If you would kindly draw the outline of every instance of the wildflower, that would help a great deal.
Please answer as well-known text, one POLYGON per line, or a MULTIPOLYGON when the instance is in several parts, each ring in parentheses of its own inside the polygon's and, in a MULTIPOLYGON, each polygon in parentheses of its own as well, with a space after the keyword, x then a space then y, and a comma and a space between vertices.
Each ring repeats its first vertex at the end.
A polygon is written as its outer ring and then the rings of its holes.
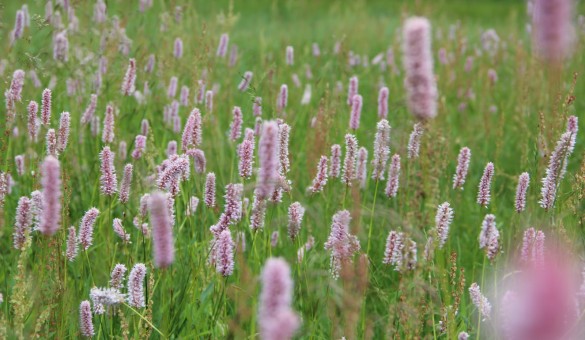
POLYGON ((110 196, 117 192, 117 179, 114 166, 114 155, 109 146, 105 146, 102 150, 100 154, 101 165, 100 168, 101 173, 100 180, 100 188, 103 195, 110 196))
POLYGON ((131 243, 130 240, 130 234, 126 233, 123 226, 122 221, 121 219, 117 218, 116 217, 113 221, 113 229, 116 234, 126 243, 131 243))
POLYGON ((253 115, 256 117, 260 117, 262 114, 262 98, 260 97, 255 97, 253 104, 253 115))
POLYGON ((381 119, 386 119, 388 114, 388 101, 389 91, 388 87, 382 87, 379 92, 378 101, 378 117, 381 119))
POLYGON ((299 235, 301 224, 305 211, 304 207, 298 202, 295 202, 289 206, 288 213, 288 232, 289 236, 293 241, 299 235))
POLYGON ((482 177, 480 181, 477 200, 477 203, 483 206, 487 206, 490 202, 490 189, 491 183, 494 173, 494 166, 492 162, 489 162, 486 166, 482 177))
POLYGON ((263 122, 262 132, 259 143, 259 157, 260 169, 258 173, 256 188, 259 198, 265 199, 273 192, 279 177, 278 168, 279 149, 278 136, 278 124, 273 121, 263 122))
POLYGON ((15 163, 15 165, 17 170, 17 174, 20 176, 23 176, 25 171, 24 156, 25 155, 18 155, 14 157, 15 163))
POLYGON ((80 329, 82 336, 87 337, 93 337, 95 333, 94 332, 90 302, 85 300, 80 303, 80 329))
POLYGON ((286 49, 286 64, 290 66, 292 66, 294 63, 294 50, 292 46, 287 46, 286 49))
POLYGON ((435 218, 436 230, 439 242, 439 248, 443 248, 444 245, 447 239, 450 225, 453 219, 453 210, 448 202, 446 202, 438 206, 436 217, 435 218))
POLYGON ((485 217, 482 223, 482 229, 480 234, 479 241, 480 249, 484 249, 488 258, 493 261, 499 250, 499 232, 497 228, 496 229, 495 217, 492 213, 485 216, 485 217))
POLYGON ((404 67, 406 72, 405 85, 407 93, 407 102, 410 112, 419 119, 424 120, 434 118, 437 113, 437 90, 433 70, 433 63, 431 45, 431 27, 429 22, 426 18, 420 17, 411 17, 405 23, 403 29, 403 39, 404 67))
POLYGON ((351 134, 346 134, 345 138, 346 144, 346 153, 343 165, 342 174, 342 183, 346 184, 347 186, 351 186, 351 182, 356 178, 356 163, 358 147, 358 142, 355 136, 351 134))
POLYGON ((106 110, 104 121, 104 127, 102 137, 102 141, 107 144, 112 143, 114 139, 114 110, 112 106, 111 105, 107 105, 106 110))
POLYGON ((225 33, 221 35, 216 55, 221 58, 224 58, 226 55, 228 47, 229 39, 229 37, 227 33, 225 33))
POLYGON ((125 75, 123 81, 121 89, 123 95, 128 96, 134 93, 135 89, 136 73, 136 62, 134 58, 130 58, 132 59, 129 59, 129 64, 125 75))
POLYGON ((453 177, 453 189, 461 188, 462 190, 466 179, 469 167, 471 153, 470 148, 464 147, 460 150, 458 157, 458 161, 455 174, 453 177))
POLYGON ((125 295, 120 292, 119 289, 113 288, 103 288, 93 287, 90 291, 90 298, 92 301, 94 309, 94 313, 99 315, 103 314, 108 310, 117 306, 125 301, 125 295))
POLYGON ((57 157, 58 153, 57 152, 57 138, 56 133, 54 129, 49 129, 47 132, 46 137, 46 141, 47 155, 51 155, 52 156, 57 157))
POLYGON ((42 203, 43 201, 41 222, 38 229, 45 235, 53 235, 58 230, 61 216, 61 190, 60 167, 59 162, 54 156, 47 156, 42 165, 42 175, 41 184, 43 189, 42 194, 42 203))
POLYGON ((333 217, 330 236, 325 244, 325 249, 331 251, 331 259, 330 263, 331 267, 331 273, 334 279, 337 279, 343 263, 351 262, 351 257, 360 250, 360 243, 356 236, 350 234, 349 229, 349 225, 351 218, 349 211, 345 210, 337 212, 333 217))
POLYGON ((264 222, 266 210, 266 200, 258 197, 256 190, 253 198, 252 209, 250 219, 250 229, 255 230, 262 229, 264 225, 264 222))
POLYGON ((92 244, 93 240, 93 235, 94 225, 97 218, 99 214, 99 210, 95 208, 91 208, 86 212, 81 221, 79 232, 79 242, 83 249, 83 250, 87 250, 92 244))
POLYGON ((357 76, 354 76, 349 79, 348 91, 348 95, 347 104, 352 107, 354 97, 358 94, 358 80, 357 76))
POLYGON ((387 185, 385 191, 387 197, 395 197, 397 194, 399 186, 400 167, 400 155, 396 154, 392 157, 388 173, 388 178, 387 185))
POLYGON ((408 157, 409 159, 413 159, 418 158, 419 154, 420 146, 420 142, 424 131, 423 127, 421 123, 417 123, 415 124, 414 125, 413 130, 409 138, 408 147, 408 157))
POLYGON ((136 263, 132 269, 129 275, 127 285, 127 302, 131 307, 140 308, 145 307, 144 284, 144 280, 146 275, 147 270, 145 265, 141 263, 136 263))
POLYGON ((42 125, 48 126, 50 124, 51 112, 51 90, 49 89, 45 89, 42 94, 41 109, 41 121, 42 125))
POLYGON ((157 193, 151 194, 149 202, 150 218, 153 231, 153 240, 154 260, 156 267, 163 268, 167 267, 174 262, 174 250, 171 219, 167 199, 167 197, 161 192, 157 193))
POLYGON ((251 82, 253 75, 254 74, 250 71, 246 71, 243 76, 241 81, 238 86, 238 90, 242 92, 246 91, 248 88, 251 82))
POLYGON ((286 84, 282 84, 280 90, 277 100, 277 111, 279 112, 283 112, 287 105, 288 95, 288 88, 286 84))
POLYGON ((260 296, 260 303, 258 313, 258 319, 260 330, 260 337, 265 340, 284 340, 291 339, 299 325, 300 321, 298 316, 294 312, 291 307, 293 294, 293 282, 291 278, 290 269, 289 265, 281 258, 269 258, 266 262, 262 271, 262 288, 260 296))
POLYGON ((221 232, 214 246, 216 266, 216 271, 220 274, 225 277, 229 276, 233 273, 234 267, 234 258, 233 260, 234 253, 233 253, 235 245, 232 239, 229 229, 226 229, 221 232))
POLYGON ((349 127, 354 130, 357 130, 359 127, 361 113, 362 107, 362 102, 363 100, 361 95, 357 94, 353 97, 352 101, 350 118, 349 127))
POLYGON ((58 61, 67 62, 68 60, 68 56, 69 44, 67 36, 65 30, 54 35, 53 42, 53 58, 58 61))
POLYGON ((27 240, 28 236, 29 229, 32 223, 31 200, 27 197, 24 196, 19 199, 16 211, 13 239, 14 248, 21 250, 23 250, 27 240))
POLYGON ((537 53, 544 60, 550 62, 560 62, 568 55, 572 46, 574 32, 572 25, 573 6, 572 1, 566 0, 549 1, 543 0, 537 0, 533 2, 532 24, 534 31, 534 46, 537 53))
POLYGON ((233 116, 233 119, 231 124, 230 125, 230 140, 233 142, 240 138, 241 136, 241 130, 243 122, 243 117, 242 112, 240 107, 235 106, 232 112, 233 116))
POLYGON ((138 159, 141 158, 145 150, 146 146, 146 137, 142 135, 137 135, 135 139, 134 148, 134 149, 131 154, 134 159, 138 159))
POLYGON ((529 184, 530 178, 528 173, 526 172, 520 174, 517 188, 515 202, 515 210, 519 213, 525 210, 526 204, 526 197, 527 191, 529 184))
POLYGON ((327 182, 328 171, 327 164, 328 160, 326 156, 321 156, 321 157, 317 166, 317 172, 314 179, 313 179, 311 187, 308 189, 313 193, 321 192, 326 184, 327 182))
POLYGON ((68 144, 68 140, 70 132, 70 116, 69 112, 62 112, 60 119, 60 124, 57 136, 57 151, 63 153, 68 144))
POLYGON ((77 257, 79 249, 79 246, 76 233, 76 230, 74 226, 71 226, 68 230, 68 236, 66 244, 66 255, 67 259, 71 262, 77 257))
POLYGON ((358 150, 358 153, 356 165, 357 168, 356 173, 356 178, 360 184, 360 188, 365 188, 367 176, 367 161, 368 153, 366 148, 362 147, 358 150))
POLYGON ((205 205, 210 208, 215 207, 216 201, 215 195, 216 185, 216 178, 215 174, 213 172, 209 173, 208 172, 206 179, 204 197, 205 195, 204 201, 205 205))
POLYGON ((86 124, 91 122, 94 116, 97 105, 97 95, 95 94, 91 94, 90 99, 90 101, 87 107, 82 116, 81 121, 82 124, 86 124))
POLYGON ((490 317, 491 309, 491 305, 486 297, 481 293, 479 285, 476 283, 474 283, 470 286, 469 291, 472 302, 480 312, 484 320, 490 317))
POLYGON ((375 136, 374 147, 374 157, 372 161, 372 179, 377 180, 384 180, 384 174, 386 167, 387 162, 389 158, 390 152, 389 141, 390 143, 390 126, 386 119, 381 119, 377 124, 377 131, 375 136))
POLYGON ((251 139, 246 139, 240 144, 238 149, 239 161, 238 168, 240 177, 248 179, 252 176, 252 172, 254 161, 254 154, 255 144, 253 136, 251 139))
POLYGON ((38 108, 38 104, 34 101, 30 101, 30 102, 27 108, 28 110, 28 124, 27 126, 28 130, 28 134, 30 138, 31 141, 36 141, 37 139, 37 122, 38 118, 37 116, 38 108))

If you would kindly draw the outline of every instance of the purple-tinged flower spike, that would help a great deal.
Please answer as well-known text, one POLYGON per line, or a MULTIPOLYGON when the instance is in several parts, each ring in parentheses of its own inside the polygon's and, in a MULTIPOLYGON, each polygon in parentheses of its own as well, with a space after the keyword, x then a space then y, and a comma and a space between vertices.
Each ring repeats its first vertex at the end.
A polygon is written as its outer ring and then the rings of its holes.
POLYGON ((349 211, 343 210, 336 213, 333 217, 332 221, 331 232, 325 245, 325 249, 331 251, 331 273, 334 279, 337 279, 343 263, 351 262, 352 256, 360 251, 360 243, 356 236, 350 234, 349 227, 351 217, 349 211))
POLYGON ((207 174, 205 186, 204 196, 204 202, 207 207, 211 208, 215 207, 216 203, 216 178, 215 174, 212 172, 207 174))
POLYGON ((193 144, 193 133, 195 126, 195 118, 196 120, 194 113, 192 112, 188 118, 185 124, 183 131, 181 142, 181 147, 183 151, 186 151, 189 147, 189 146, 193 144))
POLYGON ((157 180, 157 185, 159 188, 168 190, 170 194, 174 197, 180 192, 180 182, 188 178, 190 173, 190 165, 188 156, 186 155, 176 156, 176 155, 164 161, 160 167, 159 174, 157 180))
POLYGON ((186 154, 193 158, 194 162, 194 169, 196 173, 204 173, 206 169, 206 159, 205 154, 202 150, 198 149, 190 149, 188 150, 187 150, 186 154))
POLYGON ((39 230, 41 222, 42 215, 43 209, 43 195, 40 190, 36 190, 31 193, 32 214, 33 222, 33 230, 39 230))
POLYGON ((168 158, 169 157, 177 155, 177 142, 173 140, 168 142, 166 153, 168 158))
POLYGON ((94 22, 99 24, 105 22, 107 17, 106 14, 107 7, 103 0, 98 0, 94 6, 94 10, 93 19, 94 22))
POLYGON ((356 178, 360 184, 360 188, 365 188, 366 184, 367 176, 367 164, 368 152, 366 148, 362 147, 358 150, 357 162, 356 165, 357 168, 356 173, 356 178))
POLYGON ((481 293, 479 285, 476 283, 474 283, 470 286, 469 291, 472 302, 476 307, 482 316, 483 320, 488 319, 490 316, 492 306, 486 297, 481 293))
POLYGON ((378 115, 379 119, 387 119, 388 111, 388 103, 389 91, 388 87, 382 87, 379 92, 378 101, 378 115))
POLYGON ((463 331, 461 331, 458 335, 457 340, 468 340, 469 338, 469 334, 467 332, 463 331))
POLYGON ((183 86, 181 87, 180 98, 180 104, 183 106, 189 106, 189 96, 190 92, 189 87, 185 86, 183 86))
POLYGON ((127 157, 127 143, 124 141, 120 141, 118 149, 118 156, 121 161, 125 161, 127 157))
POLYGON ((79 243, 83 249, 83 250, 87 250, 92 244, 93 240, 93 235, 94 225, 99 214, 99 210, 95 208, 91 208, 86 212, 81 221, 79 229, 79 243))
POLYGON ((121 90, 122 94, 126 96, 129 96, 133 94, 135 90, 136 72, 136 61, 134 58, 130 58, 132 59, 129 59, 129 64, 122 83, 121 90))
POLYGON ((47 131, 46 138, 46 147, 47 155, 50 155, 56 157, 58 156, 57 149, 57 138, 56 133, 54 129, 50 129, 47 131))
POLYGON ((312 185, 308 189, 312 194, 320 192, 324 189, 328 179, 328 158, 325 156, 321 156, 317 166, 317 172, 312 182, 312 185))
POLYGON ((435 219, 437 237, 439 242, 439 248, 442 249, 447 239, 449 231, 450 224, 452 223, 453 217, 453 210, 448 202, 446 202, 440 205, 439 204, 437 211, 435 219))
POLYGON ((98 98, 96 94, 91 94, 90 99, 90 101, 87 107, 82 116, 81 121, 82 124, 86 124, 91 122, 94 116, 96 110, 97 104, 97 98, 98 98))
POLYGON ((30 101, 30 102, 27 108, 28 110, 28 126, 27 124, 29 138, 33 142, 37 140, 37 129, 38 119, 37 115, 38 111, 38 104, 34 101, 30 101))
POLYGON ((295 202, 289 206, 288 213, 288 234, 291 240, 295 240, 299 234, 303 217, 304 217, 305 209, 299 202, 295 202))
POLYGON ((251 178, 253 170, 254 158, 255 142, 253 137, 250 139, 246 139, 240 144, 238 149, 239 161, 238 166, 239 172, 239 176, 243 178, 247 179, 251 178))
POLYGON ((288 98, 288 88, 286 84, 282 84, 280 88, 280 91, 278 95, 277 102, 277 112, 282 113, 286 107, 287 106, 288 98))
POLYGON ((279 137, 278 135, 279 143, 279 174, 284 175, 290 171, 289 150, 289 143, 290 131, 291 127, 285 123, 281 123, 279 126, 279 137))
POLYGON ((491 196, 490 191, 491 184, 494 173, 494 166, 492 162, 490 162, 485 166, 484 172, 480 181, 477 200, 477 203, 485 207, 489 206, 491 196))
POLYGON ((293 283, 289 266, 285 260, 281 258, 269 258, 266 262, 262 271, 261 279, 262 283, 262 288, 260 296, 260 303, 258 313, 258 319, 261 339, 266 340, 287 340, 292 338, 300 323, 298 315, 293 311, 291 307, 293 295, 293 283))
POLYGON ((79 245, 76 233, 76 230, 74 226, 71 226, 68 230, 68 237, 66 243, 66 255, 67 259, 71 262, 74 261, 78 254, 79 249, 79 245))
POLYGON ((337 144, 336 144, 331 147, 331 159, 330 161, 331 165, 329 175, 332 177, 337 178, 340 176, 341 170, 341 146, 337 144))
POLYGON ((294 50, 292 46, 287 46, 286 49, 286 65, 292 66, 293 64, 294 66, 294 50))
POLYGON ((19 69, 14 72, 9 91, 9 96, 12 100, 17 101, 21 101, 22 97, 22 91, 24 84, 25 77, 25 73, 23 70, 19 69))
POLYGON ((61 213, 61 189, 60 166, 59 162, 54 156, 47 156, 42 165, 42 178, 41 182, 43 190, 42 193, 42 203, 43 201, 41 221, 39 229, 44 235, 53 235, 59 228, 61 213))
POLYGON ((53 42, 53 58, 58 61, 67 62, 68 58, 69 44, 66 32, 65 30, 54 35, 53 42))
POLYGON ((231 141, 234 142, 240 138, 241 137, 241 133, 243 121, 243 115, 240 107, 236 106, 233 108, 232 115, 233 119, 230 125, 230 132, 229 136, 231 141))
POLYGON ((220 39, 216 55, 221 58, 225 57, 227 53, 229 41, 229 36, 227 33, 223 33, 220 37, 220 39))
POLYGON ((356 130, 359 128, 361 112, 362 110, 362 102, 363 100, 361 95, 357 94, 353 97, 352 101, 350 117, 349 126, 351 129, 356 130))
POLYGON ((228 184, 226 186, 225 203, 224 212, 228 221, 232 222, 236 222, 242 219, 242 199, 243 189, 244 189, 242 184, 228 184))
POLYGON ((130 240, 130 234, 126 233, 122 223, 122 220, 116 217, 113 221, 113 227, 114 233, 120 237, 124 242, 125 243, 131 243, 130 240))
POLYGON ((424 130, 422 123, 417 123, 413 125, 413 130, 409 138, 408 147, 407 146, 408 154, 408 159, 414 159, 419 157, 419 153, 421 140, 424 130))
POLYGON ((569 0, 534 0, 533 5, 532 24, 533 30, 534 46, 537 54, 545 61, 558 63, 570 54, 575 33, 572 23, 572 18, 574 9, 573 1, 569 0))
POLYGON ((403 262, 404 266, 398 270, 401 270, 399 271, 409 270, 413 271, 412 270, 416 269, 417 259, 417 246, 416 242, 409 238, 409 239, 406 240, 405 245, 403 257, 403 262))
POLYGON ((178 79, 176 76, 172 76, 170 80, 169 85, 167 89, 167 96, 170 98, 174 98, 176 95, 178 83, 178 79))
POLYGON ((31 200, 27 197, 24 196, 19 199, 18 204, 16 209, 14 230, 13 235, 13 240, 14 248, 21 250, 24 249, 32 222, 32 205, 31 200))
POLYGON ((224 277, 231 276, 233 272, 234 268, 234 254, 235 242, 234 244, 229 228, 221 232, 218 237, 214 245, 215 259, 216 271, 224 277))
POLYGON ((125 274, 127 270, 126 266, 123 264, 116 264, 114 268, 111 273, 110 286, 112 288, 120 290, 122 289, 124 284, 125 274))
POLYGON ((262 115, 262 98, 260 97, 255 97, 253 104, 253 115, 256 117, 261 117, 262 115))
POLYGON ((266 209, 266 200, 259 198, 256 192, 254 194, 251 213, 250 220, 250 228, 254 231, 259 229, 263 229, 264 225, 266 209))
POLYGON ((152 227, 153 242, 154 258, 155 266, 159 268, 165 268, 172 264, 174 260, 174 244, 172 230, 172 225, 167 198, 165 194, 158 192, 151 194, 149 202, 150 219, 152 227))
POLYGON ((243 76, 241 81, 238 86, 238 90, 242 92, 246 91, 248 88, 250 84, 253 77, 253 73, 250 71, 246 71, 243 76))
POLYGON ((383 264, 394 265, 397 272, 402 267, 403 259, 404 240, 404 236, 402 232, 390 231, 386 241, 385 253, 384 254, 383 264))
POLYGON ((57 152, 63 153, 67 146, 70 132, 70 116, 69 112, 62 112, 61 115, 59 128, 57 136, 57 152))
POLYGON ((495 217, 492 213, 485 216, 485 217, 482 223, 482 229, 480 234, 479 241, 480 249, 484 249, 485 252, 488 258, 493 261, 495 257, 499 251, 499 232, 496 226, 495 217))
POLYGON ((532 227, 527 229, 524 233, 523 238, 523 242, 521 250, 521 259, 522 263, 527 264, 542 264, 544 261, 545 247, 545 234, 541 231, 537 231, 532 227))
POLYGON ((102 136, 102 140, 105 144, 109 144, 113 142, 115 134, 114 133, 114 128, 115 124, 114 119, 114 109, 111 105, 107 105, 106 110, 104 121, 104 124, 102 136))
POLYGON ((525 210, 526 204, 526 197, 530 179, 529 173, 523 172, 519 177, 515 201, 515 210, 519 213, 525 210))
POLYGON ((109 146, 105 146, 101 152, 100 155, 101 164, 100 169, 101 173, 100 180, 100 189, 102 193, 107 196, 114 195, 117 191, 117 187, 118 183, 114 166, 114 154, 111 150, 109 146))
POLYGON ((233 44, 230 49, 230 53, 228 66, 230 67, 234 67, 236 64, 238 60, 238 46, 234 44, 233 44))
POLYGON ((92 317, 92 313, 90 303, 88 300, 83 300, 80 305, 80 331, 82 336, 90 338, 95 335, 94 330, 92 317))
POLYGON ((178 59, 179 59, 182 57, 183 53, 183 40, 182 42, 181 38, 176 38, 174 44, 174 57, 178 59))
POLYGON ((139 308, 143 308, 147 305, 145 303, 144 288, 144 283, 146 275, 147 270, 145 265, 141 263, 136 263, 133 267, 129 275, 127 285, 127 303, 132 307, 139 308))
POLYGON ((18 39, 22 38, 24 30, 25 24, 25 19, 24 12, 21 10, 17 10, 16 15, 15 24, 14 28, 11 33, 11 45, 18 39))
POLYGON ((196 212, 199 204, 199 198, 195 197, 196 196, 191 196, 185 212, 186 216, 190 216, 195 215, 196 212))
POLYGON ((348 95, 347 104, 351 107, 353 102, 354 97, 358 94, 358 84, 359 84, 357 76, 354 76, 349 79, 348 91, 348 95))
POLYGON ((5 195, 9 193, 9 176, 11 176, 7 173, 0 172, 0 208, 4 206, 5 195))
POLYGON ((148 135, 150 126, 149 125, 149 121, 147 119, 143 119, 141 122, 141 133, 143 136, 147 136, 148 135))
POLYGON ((205 93, 205 103, 206 109, 208 113, 212 113, 213 109, 213 99, 214 95, 213 91, 210 90, 205 93))
POLYGON ((403 27, 403 59, 406 76, 404 82, 407 94, 407 102, 409 110, 416 118, 423 120, 434 118, 437 113, 437 91, 436 84, 433 72, 433 62, 431 46, 431 27, 429 22, 426 18, 420 17, 414 17, 406 20, 403 27))
POLYGON ((142 156, 146 148, 146 137, 142 135, 137 135, 135 139, 134 148, 134 149, 131 154, 134 159, 140 159, 142 156))
POLYGON ((400 170, 401 168, 400 161, 400 157, 397 153, 392 157, 388 172, 388 178, 387 185, 385 189, 385 193, 387 197, 391 198, 396 196, 398 191, 399 185, 400 170))
POLYGON ((346 154, 344 159, 341 182, 345 184, 350 187, 352 182, 356 177, 356 164, 358 148, 358 143, 357 139, 354 135, 350 134, 345 134, 346 150, 346 154))
POLYGON ((51 101, 52 97, 51 90, 49 89, 45 89, 42 94, 41 109, 41 121, 42 125, 48 126, 50 124, 51 112, 51 101))
POLYGON ((384 180, 384 174, 386 170, 386 165, 389 158, 390 152, 389 141, 390 143, 390 126, 386 119, 381 119, 377 124, 377 131, 375 136, 374 147, 374 157, 372 161, 372 179, 377 180, 384 180))
POLYGON ((548 210, 554 206, 555 198, 559 183, 564 177, 569 158, 573 151, 576 141, 576 135, 578 130, 577 121, 577 117, 571 116, 568 121, 566 132, 562 134, 555 148, 550 157, 548 166, 546 170, 546 176, 542 179, 541 198, 539 202, 542 207, 548 210))
POLYGON ((458 161, 455 173, 453 177, 453 189, 459 188, 463 191, 463 186, 466 180, 467 175, 469 167, 471 155, 471 150, 467 147, 463 147, 460 151, 457 159, 458 161))
POLYGON ((280 176, 278 171, 279 163, 279 145, 278 140, 279 128, 277 122, 273 121, 268 121, 263 123, 262 131, 259 143, 259 162, 260 168, 258 172, 256 188, 257 194, 260 199, 266 199, 273 193, 280 176))
POLYGON ((23 176, 25 171, 24 155, 18 155, 14 157, 15 162, 15 166, 17 171, 17 173, 19 176, 23 176))

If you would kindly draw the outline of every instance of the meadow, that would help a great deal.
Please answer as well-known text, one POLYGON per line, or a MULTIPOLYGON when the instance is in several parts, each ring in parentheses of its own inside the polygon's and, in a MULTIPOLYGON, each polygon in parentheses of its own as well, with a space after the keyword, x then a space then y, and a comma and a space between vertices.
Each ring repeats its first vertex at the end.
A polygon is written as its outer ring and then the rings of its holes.
POLYGON ((584 140, 579 129, 584 119, 585 10, 567 0, 502 1, 307 1, 5 0, 0 3, 0 88, 5 103, 0 111, 0 339, 54 338, 187 339, 580 339, 585 337, 585 265, 584 261, 585 175, 584 140))

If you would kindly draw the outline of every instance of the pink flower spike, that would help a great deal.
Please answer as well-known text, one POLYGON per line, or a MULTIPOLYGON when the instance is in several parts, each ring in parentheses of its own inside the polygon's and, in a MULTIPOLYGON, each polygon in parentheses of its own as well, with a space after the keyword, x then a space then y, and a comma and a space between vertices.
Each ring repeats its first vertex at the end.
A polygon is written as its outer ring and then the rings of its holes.
POLYGON ((350 119, 349 126, 351 129, 356 130, 359 128, 361 112, 362 110, 362 96, 360 95, 355 95, 352 100, 350 119))
POLYGON ((226 56, 228 48, 229 39, 229 35, 226 33, 225 33, 221 35, 216 55, 221 58, 223 58, 226 56))
POLYGON ((99 214, 99 210, 95 208, 91 208, 86 212, 81 221, 79 229, 79 244, 82 246, 83 250, 87 250, 92 244, 93 240, 93 235, 94 225, 97 218, 99 214))
POLYGON ((100 155, 101 164, 100 169, 101 173, 100 182, 101 185, 100 188, 103 195, 110 196, 117 192, 117 179, 115 170, 114 165, 114 153, 111 151, 109 146, 105 146, 101 152, 100 155))
POLYGON ((491 196, 490 191, 491 184, 494 173, 494 166, 492 162, 489 162, 486 166, 482 177, 480 181, 477 200, 477 203, 485 207, 489 206, 491 196))
POLYGON ((60 119, 60 124, 57 137, 57 152, 63 153, 67 146, 70 132, 70 116, 69 112, 62 112, 60 119))
POLYGON ((82 336, 90 338, 95 335, 93 326, 91 306, 89 300, 81 301, 80 308, 80 331, 82 336))
POLYGON ((119 199, 122 204, 126 204, 129 200, 130 190, 132 180, 133 172, 133 165, 131 164, 126 164, 124 168, 124 172, 122 180, 120 187, 120 190, 119 199))
POLYGON ((388 103, 389 91, 388 87, 382 87, 379 92, 378 101, 378 117, 381 119, 387 119, 388 111, 388 103))
POLYGON ((234 254, 235 242, 234 244, 229 228, 221 232, 213 247, 214 247, 216 266, 216 271, 224 277, 231 276, 233 272, 234 268, 234 254))
POLYGON ((243 121, 243 115, 240 107, 236 106, 233 109, 232 113, 233 117, 232 122, 230 125, 230 132, 229 136, 231 141, 234 142, 240 138, 241 136, 241 132, 243 121))
POLYGON ((43 188, 42 195, 42 200, 43 204, 42 209, 42 214, 39 229, 44 235, 53 235, 58 230, 61 216, 61 188, 60 167, 59 162, 54 156, 47 156, 42 165, 42 176, 41 183, 43 188))
POLYGON ((127 70, 122 83, 121 91, 123 95, 128 96, 132 95, 133 94, 135 90, 136 72, 136 62, 134 58, 130 58, 129 61, 128 69, 127 70))
POLYGON ((400 168, 401 168, 400 161, 400 156, 396 153, 392 158, 388 173, 388 178, 387 185, 385 190, 386 196, 390 198, 392 197, 396 197, 398 190, 399 186, 400 168))
POLYGON ((246 71, 243 76, 241 81, 238 86, 238 90, 242 92, 246 91, 248 88, 251 82, 253 75, 254 74, 250 71, 246 71))
POLYGON ((413 130, 409 138, 408 147, 408 158, 410 159, 414 159, 419 157, 420 144, 422 136, 424 131, 423 127, 421 123, 418 123, 414 124, 413 130))
POLYGON ((154 258, 155 266, 159 268, 166 268, 174 262, 174 245, 171 219, 166 195, 157 191, 156 193, 151 194, 149 203, 150 219, 152 227, 154 258))
POLYGON ((144 292, 144 283, 147 270, 145 265, 141 263, 135 264, 130 273, 128 278, 127 287, 128 294, 127 295, 127 300, 128 304, 132 307, 139 308, 143 308, 146 306, 144 292))
POLYGON ((526 196, 529 184, 530 178, 529 174, 527 172, 523 172, 519 177, 516 194, 515 203, 515 210, 519 213, 525 210, 526 204, 526 196))
POLYGON ((466 179, 469 167, 471 155, 471 150, 467 147, 463 147, 460 151, 457 159, 458 161, 455 173, 453 177, 453 189, 461 188, 462 190, 466 179))
POLYGON ((51 90, 49 89, 45 89, 42 94, 41 111, 41 119, 42 125, 48 126, 50 124, 51 112, 51 90))

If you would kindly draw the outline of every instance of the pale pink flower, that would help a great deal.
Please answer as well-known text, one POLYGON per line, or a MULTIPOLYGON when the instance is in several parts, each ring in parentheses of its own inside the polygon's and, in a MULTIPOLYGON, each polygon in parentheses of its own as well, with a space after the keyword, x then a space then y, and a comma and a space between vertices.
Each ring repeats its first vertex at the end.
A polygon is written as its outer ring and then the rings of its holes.
POLYGON ((414 125, 413 130, 409 138, 408 147, 407 146, 408 152, 408 158, 410 159, 414 159, 419 157, 420 144, 422 136, 422 135, 424 131, 423 127, 421 123, 417 123, 415 124, 414 125))
POLYGON ((515 210, 519 213, 525 210, 526 204, 526 196, 529 184, 530 178, 528 173, 524 171, 519 177, 516 194, 515 203, 515 210))
POLYGON ((453 177, 453 189, 461 188, 462 190, 466 179, 469 167, 471 155, 471 150, 467 147, 463 147, 460 151, 458 157, 458 161, 455 173, 453 177))
POLYGON ((397 194, 399 186, 400 168, 401 168, 400 161, 400 157, 397 153, 392 157, 388 172, 388 178, 387 185, 385 189, 386 196, 390 198, 391 197, 395 197, 397 194))
POLYGON ((481 205, 486 207, 490 202, 491 195, 490 194, 490 189, 492 180, 494 173, 494 166, 492 162, 490 162, 485 166, 484 172, 480 181, 477 200, 477 203, 481 205))
POLYGON ((100 154, 101 165, 100 168, 101 173, 100 180, 100 189, 102 193, 107 196, 111 196, 117 192, 117 179, 115 170, 114 165, 114 153, 111 151, 109 146, 105 146, 102 150, 100 154))
POLYGON ((327 182, 328 176, 328 169, 327 164, 328 160, 326 156, 321 156, 317 166, 317 172, 312 182, 312 186, 308 189, 313 193, 321 192, 324 188, 327 182))

